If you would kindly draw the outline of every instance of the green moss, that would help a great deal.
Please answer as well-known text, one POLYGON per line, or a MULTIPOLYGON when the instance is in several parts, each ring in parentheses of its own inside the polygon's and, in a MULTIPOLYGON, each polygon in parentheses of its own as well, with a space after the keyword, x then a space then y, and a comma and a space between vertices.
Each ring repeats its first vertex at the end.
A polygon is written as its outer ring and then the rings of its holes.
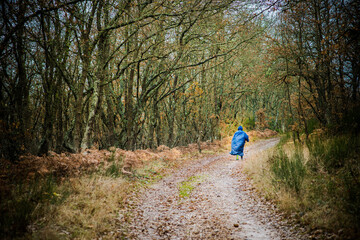
POLYGON ((202 176, 192 176, 188 178, 188 180, 182 182, 178 185, 179 193, 180 198, 185 198, 189 197, 193 189, 195 189, 196 185, 197 185, 202 182, 204 177, 202 176))

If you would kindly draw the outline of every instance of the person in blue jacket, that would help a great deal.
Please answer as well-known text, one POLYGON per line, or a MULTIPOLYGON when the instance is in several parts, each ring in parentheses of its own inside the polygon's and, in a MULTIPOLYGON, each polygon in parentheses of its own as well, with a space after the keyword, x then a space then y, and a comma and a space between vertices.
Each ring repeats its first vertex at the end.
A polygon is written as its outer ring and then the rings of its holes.
POLYGON ((239 125, 238 130, 234 135, 231 142, 231 150, 230 154, 232 155, 236 155, 236 160, 240 159, 239 158, 240 155, 242 160, 244 155, 243 151, 245 145, 245 141, 249 142, 249 138, 247 134, 243 131, 243 127, 239 125))

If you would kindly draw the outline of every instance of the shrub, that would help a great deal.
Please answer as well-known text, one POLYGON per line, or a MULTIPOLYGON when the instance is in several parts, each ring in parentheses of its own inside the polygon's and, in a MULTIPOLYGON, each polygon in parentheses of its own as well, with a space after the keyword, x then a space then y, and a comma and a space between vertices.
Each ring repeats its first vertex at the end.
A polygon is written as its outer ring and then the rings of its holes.
POLYGON ((256 181, 257 185, 266 196, 273 198, 279 203, 279 207, 287 212, 296 214, 301 222, 309 224, 311 228, 324 228, 337 234, 340 229, 342 233, 338 238, 360 239, 360 232, 359 228, 360 222, 360 161, 359 157, 360 143, 360 136, 354 134, 348 134, 327 136, 315 134, 311 136, 311 141, 302 147, 301 143, 293 144, 289 139, 289 135, 283 137, 277 147, 266 155, 252 159, 245 164, 246 169, 256 181))
POLYGON ((243 127, 248 130, 251 130, 255 129, 255 118, 253 117, 247 117, 243 119, 242 124, 243 127))
POLYGON ((344 211, 354 217, 353 221, 359 226, 360 222, 360 176, 359 169, 358 169, 354 171, 353 166, 349 166, 340 173, 340 179, 342 179, 342 183, 344 187, 344 190, 342 195, 343 197, 344 207, 344 211))
POLYGON ((270 158, 271 166, 271 170, 274 175, 274 184, 280 183, 284 185, 284 186, 293 190, 298 194, 300 193, 302 183, 304 179, 306 171, 303 161, 303 157, 302 150, 298 147, 293 155, 289 158, 282 148, 279 148, 275 154, 270 158))
POLYGON ((0 208, 0 227, 1 233, 0 237, 15 237, 17 233, 25 232, 26 228, 32 220, 41 217, 45 212, 49 205, 61 203, 70 193, 59 189, 55 178, 51 175, 44 179, 39 179, 39 178, 27 183, 21 183, 17 185, 5 201, 1 201, 0 208))
POLYGON ((311 156, 309 164, 313 171, 315 171, 323 167, 327 172, 331 173, 335 173, 339 169, 345 166, 350 158, 356 157, 356 153, 353 151, 356 151, 359 142, 358 137, 345 135, 343 136, 336 136, 330 139, 317 138, 309 145, 309 149, 311 156))
POLYGON ((105 172, 105 175, 108 176, 115 178, 117 178, 121 176, 121 172, 122 164, 115 161, 110 165, 111 166, 107 168, 105 172))
POLYGON ((343 135, 339 136, 334 136, 330 138, 317 138, 309 144, 310 158, 307 165, 315 184, 321 187, 315 192, 316 188, 311 189, 311 195, 316 199, 323 199, 328 202, 331 202, 333 208, 337 208, 339 212, 342 212, 341 221, 340 225, 352 227, 351 226, 360 224, 360 174, 359 155, 360 137, 352 135, 343 135))
POLYGON ((312 119, 307 120, 307 126, 309 135, 310 134, 316 129, 320 128, 320 123, 316 118, 312 118, 312 119))

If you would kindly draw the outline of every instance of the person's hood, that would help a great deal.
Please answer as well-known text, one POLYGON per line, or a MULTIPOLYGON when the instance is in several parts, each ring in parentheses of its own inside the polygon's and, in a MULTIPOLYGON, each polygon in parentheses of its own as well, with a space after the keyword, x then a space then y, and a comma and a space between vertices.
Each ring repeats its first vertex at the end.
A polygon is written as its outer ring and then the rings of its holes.
POLYGON ((244 127, 240 126, 239 125, 238 130, 242 130, 241 131, 244 129, 242 128, 244 127))

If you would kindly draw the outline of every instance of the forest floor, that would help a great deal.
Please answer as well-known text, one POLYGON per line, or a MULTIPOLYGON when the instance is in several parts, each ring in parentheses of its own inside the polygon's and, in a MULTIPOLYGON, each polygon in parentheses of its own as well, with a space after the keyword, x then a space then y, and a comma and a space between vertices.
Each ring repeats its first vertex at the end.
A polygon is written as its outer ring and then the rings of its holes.
POLYGON ((256 192, 251 183, 242 170, 243 163, 252 155, 275 146, 279 142, 279 137, 265 140, 260 140, 251 145, 245 147, 245 156, 243 161, 237 160, 228 153, 199 159, 183 166, 176 170, 172 174, 156 183, 142 189, 135 194, 128 202, 128 208, 124 209, 118 220, 123 227, 124 222, 128 221, 127 230, 127 237, 131 239, 307 239, 311 238, 301 226, 287 220, 285 216, 280 213, 273 204, 265 200, 256 192))

